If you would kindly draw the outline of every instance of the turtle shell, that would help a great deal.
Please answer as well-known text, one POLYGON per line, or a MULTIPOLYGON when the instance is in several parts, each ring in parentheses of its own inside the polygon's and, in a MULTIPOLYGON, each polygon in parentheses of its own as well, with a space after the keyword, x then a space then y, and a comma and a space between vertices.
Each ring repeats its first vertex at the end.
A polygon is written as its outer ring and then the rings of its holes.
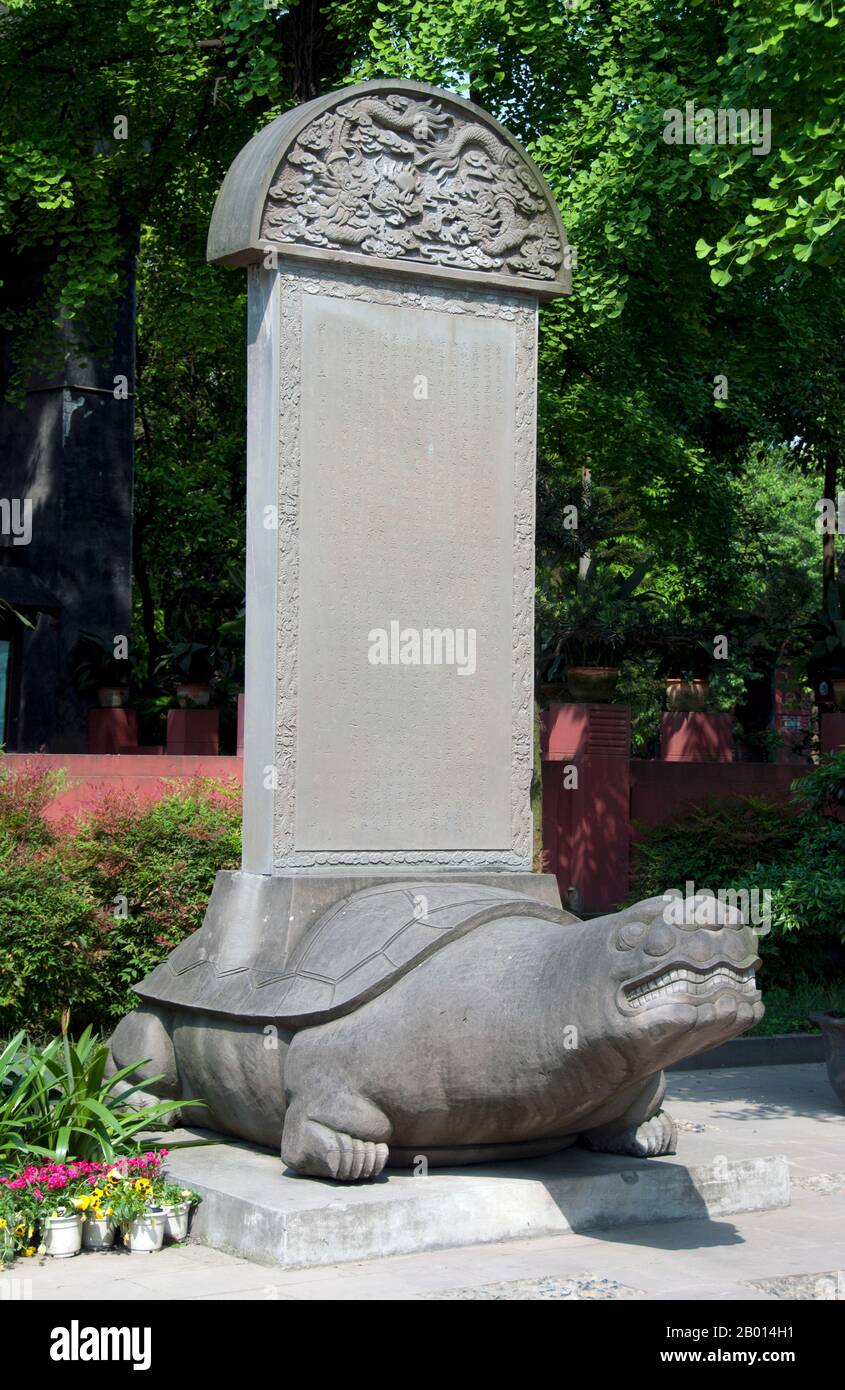
POLYGON ((423 880, 370 887, 343 898, 321 916, 282 964, 260 956, 249 966, 225 970, 205 953, 190 952, 182 963, 178 959, 187 942, 135 989, 144 999, 242 1018, 268 1019, 290 1028, 309 1026, 346 1014, 389 988, 393 982, 451 941, 504 916, 532 917, 565 926, 579 919, 524 894, 476 883, 456 884, 423 880))

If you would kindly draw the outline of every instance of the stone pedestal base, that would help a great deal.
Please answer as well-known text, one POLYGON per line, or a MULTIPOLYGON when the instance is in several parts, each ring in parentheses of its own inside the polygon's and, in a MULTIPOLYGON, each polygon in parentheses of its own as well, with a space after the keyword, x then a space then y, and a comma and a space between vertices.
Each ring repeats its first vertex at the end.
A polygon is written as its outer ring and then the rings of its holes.
POLYGON ((227 1141, 209 1148, 175 1150, 168 1165, 175 1179, 199 1190, 204 1198, 193 1217, 192 1234, 199 1242, 266 1264, 290 1268, 316 1266, 445 1248, 609 1228, 621 1225, 710 1217, 789 1206, 790 1194, 787 1158, 777 1155, 739 1160, 692 1154, 694 1135, 685 1135, 686 1161, 671 1157, 644 1160, 570 1150, 545 1158, 457 1170, 438 1170, 425 1177, 388 1172, 376 1183, 345 1187, 329 1182, 297 1177, 281 1167, 278 1156, 227 1141))

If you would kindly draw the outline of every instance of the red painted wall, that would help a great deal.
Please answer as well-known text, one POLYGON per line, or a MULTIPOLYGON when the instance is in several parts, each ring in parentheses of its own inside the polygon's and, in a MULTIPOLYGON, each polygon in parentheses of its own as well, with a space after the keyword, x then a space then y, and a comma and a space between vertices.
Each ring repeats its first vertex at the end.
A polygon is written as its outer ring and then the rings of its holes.
POLYGON ((28 766, 48 770, 63 770, 66 776, 68 786, 46 810, 47 820, 58 821, 69 815, 75 817, 94 808, 107 792, 134 793, 145 803, 165 795, 174 780, 185 781, 197 776, 225 780, 235 777, 242 782, 242 759, 230 756, 168 756, 81 754, 7 754, 2 765, 12 769, 28 766))
POLYGON ((711 798, 727 798, 752 795, 765 797, 775 802, 789 802, 791 783, 805 770, 795 766, 759 763, 717 763, 661 762, 631 759, 631 806, 632 834, 636 838, 636 824, 650 826, 662 823, 711 798))
POLYGON ((649 761, 629 758, 629 711, 625 706, 572 704, 554 705, 543 713, 541 744, 543 764, 543 840, 547 870, 556 874, 564 904, 571 887, 579 891, 581 903, 572 902, 573 909, 600 913, 617 907, 628 895, 630 849, 638 825, 651 826, 669 821, 708 799, 756 795, 784 804, 790 801, 792 783, 805 769, 797 766, 720 761, 686 761, 702 731, 711 740, 701 747, 705 759, 728 756, 725 733, 730 716, 667 715, 665 731, 671 745, 663 750, 685 760, 649 761), (578 785, 566 787, 566 768, 575 768, 578 785))
POLYGON ((541 748, 543 760, 543 838, 547 869, 556 874, 563 902, 574 910, 599 910, 626 897, 629 876, 630 808, 630 712, 627 706, 603 704, 554 705, 541 719, 541 748))

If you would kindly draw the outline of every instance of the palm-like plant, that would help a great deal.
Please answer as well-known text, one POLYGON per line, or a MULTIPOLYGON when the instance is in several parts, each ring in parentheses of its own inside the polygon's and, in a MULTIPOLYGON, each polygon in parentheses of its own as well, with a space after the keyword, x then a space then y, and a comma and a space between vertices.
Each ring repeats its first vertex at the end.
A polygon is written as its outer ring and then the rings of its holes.
MULTIPOLYGON (((0 1055, 0 1167, 10 1167, 26 1155, 63 1163, 71 1159, 108 1161, 136 1150, 140 1134, 161 1128, 174 1108, 171 1101, 144 1102, 141 1093, 163 1078, 159 1075, 135 1080, 141 1060, 106 1075, 109 1054, 108 1043, 93 1034, 89 1026, 75 1042, 69 1038, 67 1015, 63 1017, 61 1034, 38 1054, 26 1051, 24 1032, 15 1036, 0 1055)), ((180 1102, 180 1106, 199 1102, 180 1102)))
POLYGON ((616 665, 628 651, 646 644, 653 629, 656 594, 640 589, 646 573, 646 565, 639 565, 626 577, 593 564, 584 576, 554 596, 551 602, 538 601, 538 614, 540 622, 541 670, 544 680, 552 681, 559 678, 568 666, 616 665))
POLYGON ((0 1050, 0 1169, 6 1168, 19 1161, 28 1148, 27 1137, 31 1123, 31 1078, 24 1048, 26 1037, 25 1032, 20 1031, 0 1050))

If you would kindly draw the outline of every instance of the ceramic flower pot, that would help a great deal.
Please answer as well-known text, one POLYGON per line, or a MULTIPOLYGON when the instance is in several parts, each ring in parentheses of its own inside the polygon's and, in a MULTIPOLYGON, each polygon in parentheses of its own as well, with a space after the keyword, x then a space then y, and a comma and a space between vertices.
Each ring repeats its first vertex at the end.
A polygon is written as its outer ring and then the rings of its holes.
POLYGON ((553 703, 561 703, 564 699, 568 691, 568 687, 566 681, 556 681, 552 682, 543 682, 540 686, 540 703, 544 709, 553 703))
POLYGON ((82 1229, 82 1248, 89 1250, 106 1250, 113 1246, 116 1232, 114 1224, 110 1218, 98 1219, 92 1216, 87 1216, 83 1222, 82 1229))
POLYGON ((152 1253, 161 1249, 163 1244, 167 1217, 164 1209, 151 1209, 144 1217, 133 1220, 124 1231, 124 1242, 132 1253, 152 1253))
POLYGON ((126 706, 129 695, 129 687, 101 687, 96 690, 99 708, 122 708, 126 706))
POLYGON ((666 701, 668 710, 675 712, 698 712, 704 710, 708 696, 709 682, 705 679, 695 679, 688 681, 681 678, 668 678, 666 684, 666 701))
POLYGON ((82 1244, 82 1218, 77 1214, 45 1217, 43 1224, 43 1244, 48 1255, 54 1258, 66 1258, 74 1256, 80 1252, 82 1244))
POLYGON ((204 707, 208 706, 210 699, 211 688, 209 684, 199 683, 183 683, 176 686, 177 701, 179 708, 204 707))
POLYGON ((165 1228, 165 1235, 169 1240, 182 1241, 186 1239, 188 1234, 189 1214, 189 1205, 187 1201, 168 1207, 165 1228))
POLYGON ((566 673, 568 687, 573 700, 587 702, 604 702, 612 700, 619 679, 619 667, 568 667, 566 673))
POLYGON ((822 1031, 825 1047, 827 1072, 831 1086, 841 1103, 845 1106, 845 1012, 831 1011, 810 1014, 812 1021, 818 1024, 822 1031))

